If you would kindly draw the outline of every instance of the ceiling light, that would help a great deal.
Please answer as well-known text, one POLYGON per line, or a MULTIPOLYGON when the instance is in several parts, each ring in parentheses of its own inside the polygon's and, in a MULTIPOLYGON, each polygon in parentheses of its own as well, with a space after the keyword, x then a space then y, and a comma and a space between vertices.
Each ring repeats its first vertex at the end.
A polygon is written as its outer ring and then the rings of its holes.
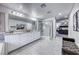
POLYGON ((16 15, 19 16, 21 14, 17 12, 16 15))
POLYGON ((46 4, 44 3, 40 5, 41 8, 45 8, 46 6, 46 4))
POLYGON ((13 11, 13 14, 16 15, 16 12, 13 11))
POLYGON ((25 16, 21 13, 15 11, 11 11, 11 14, 17 16, 23 17, 25 16))
POLYGON ((21 16, 23 16, 23 14, 18 15, 21 16))
POLYGON ((57 14, 60 15, 62 15, 62 13, 57 14))
POLYGON ((23 14, 20 14, 21 17, 23 14))

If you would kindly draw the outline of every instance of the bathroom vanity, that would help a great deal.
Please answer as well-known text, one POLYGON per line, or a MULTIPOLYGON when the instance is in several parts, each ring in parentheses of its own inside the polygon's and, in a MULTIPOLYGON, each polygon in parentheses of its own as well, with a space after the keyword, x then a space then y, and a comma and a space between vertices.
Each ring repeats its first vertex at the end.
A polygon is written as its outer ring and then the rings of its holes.
POLYGON ((40 32, 36 31, 34 31, 32 32, 20 33, 16 33, 10 34, 12 33, 7 33, 5 36, 5 41, 7 45, 7 52, 10 52, 23 46, 34 41, 39 39, 40 37, 40 32))
POLYGON ((0 55, 4 55, 5 53, 5 43, 4 42, 0 42, 0 55))

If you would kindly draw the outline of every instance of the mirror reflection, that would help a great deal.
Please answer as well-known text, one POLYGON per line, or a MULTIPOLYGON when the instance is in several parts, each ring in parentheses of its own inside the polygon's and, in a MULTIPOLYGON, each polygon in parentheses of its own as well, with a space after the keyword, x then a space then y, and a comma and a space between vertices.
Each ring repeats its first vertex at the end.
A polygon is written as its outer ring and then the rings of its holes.
POLYGON ((35 29, 35 21, 33 21, 30 19, 22 17, 15 16, 13 15, 9 15, 9 31, 10 33, 19 32, 28 32, 36 30, 35 29))

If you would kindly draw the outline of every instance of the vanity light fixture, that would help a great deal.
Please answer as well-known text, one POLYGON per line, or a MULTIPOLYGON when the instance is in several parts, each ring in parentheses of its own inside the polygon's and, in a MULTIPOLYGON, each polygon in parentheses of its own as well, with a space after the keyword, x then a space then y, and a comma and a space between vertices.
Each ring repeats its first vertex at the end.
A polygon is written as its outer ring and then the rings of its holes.
POLYGON ((65 17, 66 18, 68 18, 67 14, 65 17))
POLYGON ((21 14, 18 16, 25 17, 23 16, 25 15, 21 14))
POLYGON ((32 18, 30 19, 36 21, 38 19, 34 18, 32 18))
POLYGON ((15 15, 17 13, 15 11, 11 11, 11 14, 15 15))
POLYGON ((21 13, 15 11, 11 11, 11 14, 22 17, 23 17, 25 16, 21 13))
POLYGON ((21 14, 17 12, 16 11, 16 15, 19 16, 21 14))

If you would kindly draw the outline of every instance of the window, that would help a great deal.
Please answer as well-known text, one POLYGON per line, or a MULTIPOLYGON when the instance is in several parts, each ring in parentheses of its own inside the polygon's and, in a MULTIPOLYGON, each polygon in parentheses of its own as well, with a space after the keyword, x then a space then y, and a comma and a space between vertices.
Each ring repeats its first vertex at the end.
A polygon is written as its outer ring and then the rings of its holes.
POLYGON ((73 19, 73 30, 75 31, 79 31, 79 10, 74 14, 73 19))

